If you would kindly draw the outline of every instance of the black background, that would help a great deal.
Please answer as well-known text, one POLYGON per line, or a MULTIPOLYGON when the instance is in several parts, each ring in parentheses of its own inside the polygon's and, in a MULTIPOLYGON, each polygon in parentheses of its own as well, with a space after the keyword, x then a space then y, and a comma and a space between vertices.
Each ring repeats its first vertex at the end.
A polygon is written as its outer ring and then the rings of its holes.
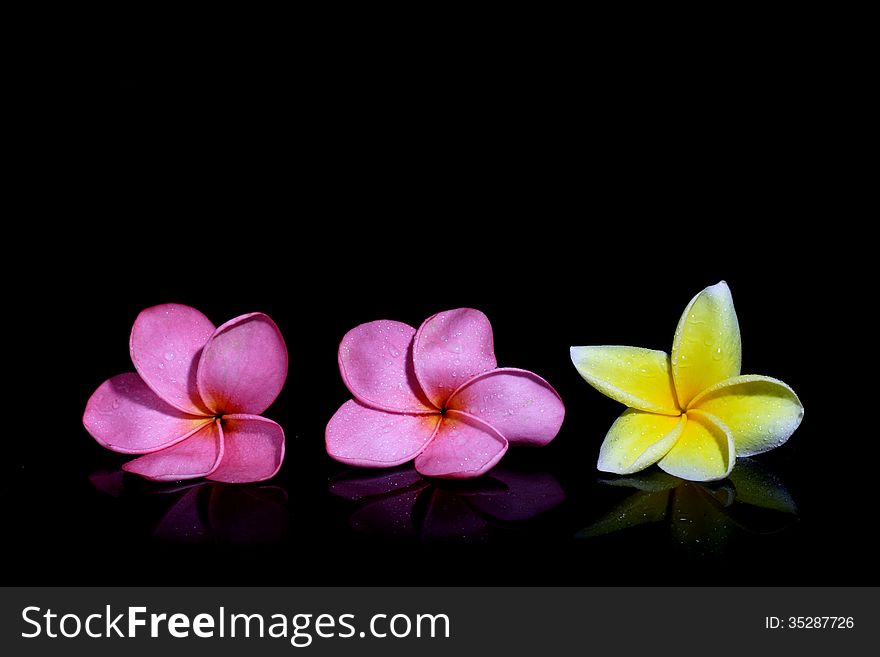
MULTIPOLYGON (((17 584, 858 584, 877 576, 867 554, 864 524, 872 516, 868 482, 853 471, 868 437, 855 423, 867 409, 855 410, 841 352, 860 349, 862 237, 848 226, 853 213, 816 80, 822 66, 738 56, 657 61, 615 51, 598 58, 563 40, 547 50, 461 52, 451 45, 427 58, 376 48, 339 56, 334 49, 220 56, 210 52, 162 58, 160 41, 104 51, 87 65, 58 63, 62 74, 46 83, 35 118, 45 136, 31 154, 45 173, 26 214, 28 236, 5 247, 23 251, 27 265, 10 277, 11 306, 30 319, 12 349, 14 414, 11 542, 16 568, 6 576, 17 584), (481 308, 493 322, 498 364, 532 369, 554 384, 567 405, 567 418, 556 441, 542 450, 511 450, 501 463, 518 471, 553 475, 565 493, 565 502, 527 522, 488 520, 489 530, 443 538, 354 529, 349 519, 359 506, 328 491, 329 482, 349 469, 328 459, 322 446, 325 423, 349 395, 338 375, 335 350, 343 334, 358 323, 386 317, 417 325, 436 311, 465 306, 481 308), (722 548, 685 549, 661 523, 593 539, 575 539, 576 533, 610 511, 628 492, 602 484, 594 465, 604 433, 623 408, 583 383, 567 358, 570 344, 627 344, 669 350, 678 317, 693 294, 724 278, 731 286, 743 333, 743 372, 771 375, 790 383, 806 406, 805 421, 786 446, 758 458, 784 482, 798 506, 798 516, 770 521, 771 533, 742 531, 722 548), (286 462, 272 484, 287 491, 276 531, 245 529, 184 546, 155 535, 178 494, 126 475, 121 496, 100 491, 89 477, 127 460, 102 450, 83 430, 80 419, 89 394, 109 376, 132 369, 126 347, 131 324, 140 309, 171 300, 196 306, 218 324, 240 313, 261 310, 276 320, 288 343, 292 363, 286 387, 266 415, 282 424, 288 437, 286 462)), ((467 497, 467 489, 441 483, 446 498, 467 497)))

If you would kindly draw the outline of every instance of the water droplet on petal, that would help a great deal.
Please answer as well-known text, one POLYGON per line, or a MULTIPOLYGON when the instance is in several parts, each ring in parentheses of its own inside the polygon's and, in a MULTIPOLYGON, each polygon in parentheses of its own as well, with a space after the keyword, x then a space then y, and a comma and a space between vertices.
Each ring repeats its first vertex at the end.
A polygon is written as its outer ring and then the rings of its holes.
POLYGON ((171 361, 174 360, 174 353, 169 351, 170 352, 166 352, 164 356, 167 361, 171 361))

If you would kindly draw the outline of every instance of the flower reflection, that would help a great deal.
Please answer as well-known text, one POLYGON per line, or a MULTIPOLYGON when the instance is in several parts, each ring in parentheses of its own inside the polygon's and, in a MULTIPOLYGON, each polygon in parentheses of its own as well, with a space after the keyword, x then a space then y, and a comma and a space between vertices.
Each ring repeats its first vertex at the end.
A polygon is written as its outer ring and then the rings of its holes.
POLYGON ((579 537, 597 537, 648 523, 667 523, 675 540, 683 547, 709 551, 723 547, 736 531, 761 534, 778 532, 787 527, 797 513, 796 505, 781 480, 764 466, 750 459, 740 459, 727 479, 717 482, 698 483, 687 481, 660 471, 602 481, 608 485, 632 488, 637 491, 602 517, 579 533, 579 537))
POLYGON ((273 543, 284 539, 290 532, 290 523, 287 505, 287 494, 284 488, 277 486, 229 485, 215 482, 204 482, 167 486, 156 486, 137 481, 130 486, 131 481, 120 469, 98 469, 88 477, 96 489, 110 496, 125 499, 127 493, 137 496, 144 493, 153 497, 178 496, 173 504, 159 520, 153 532, 154 541, 165 543, 205 543, 239 545, 273 543))
POLYGON ((335 495, 359 503, 349 519, 350 526, 356 531, 389 536, 416 537, 425 540, 461 539, 476 540, 485 539, 495 531, 533 518, 556 507, 564 501, 565 495, 558 481, 547 472, 519 472, 500 466, 482 478, 465 482, 450 482, 424 479, 411 467, 378 474, 365 474, 361 471, 347 472, 331 481, 329 489, 335 495))

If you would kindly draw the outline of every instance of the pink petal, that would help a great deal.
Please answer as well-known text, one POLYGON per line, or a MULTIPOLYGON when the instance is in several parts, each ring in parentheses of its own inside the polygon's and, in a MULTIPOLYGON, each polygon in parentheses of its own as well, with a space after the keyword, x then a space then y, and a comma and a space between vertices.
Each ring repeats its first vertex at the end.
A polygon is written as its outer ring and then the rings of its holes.
POLYGON ((156 451, 170 446, 184 439, 210 421, 208 418, 188 415, 171 406, 157 396, 136 373, 126 373, 109 378, 93 394, 87 403, 83 419, 83 423, 88 432, 103 446, 116 452, 142 454, 156 451))
POLYGON ((416 457, 415 466, 419 473, 427 476, 456 479, 476 477, 486 472, 494 466, 506 452, 508 445, 507 440, 491 426, 478 419, 457 411, 451 410, 446 413, 436 434, 427 447, 416 457))
POLYGON ((214 471, 223 456, 224 450, 224 436, 219 421, 214 421, 186 439, 170 447, 148 454, 123 465, 124 470, 155 481, 176 481, 206 476, 214 471))
POLYGON ((453 391, 470 378, 496 367, 492 329, 487 317, 478 310, 464 308, 439 313, 426 320, 419 329, 415 338, 413 355, 415 372, 422 389, 433 404, 441 409, 453 391))
POLYGON ((188 306, 177 304, 164 304, 149 308, 141 312, 135 321, 130 338, 130 354, 135 367, 148 386, 165 401, 184 412, 194 414, 208 414, 205 405, 200 397, 196 383, 196 370, 201 351, 214 331, 214 325, 199 311, 188 306))
POLYGON ((259 416, 247 415, 231 415, 224 417, 223 423, 225 440, 224 445, 224 454, 217 468, 207 476, 212 480, 233 483, 243 483, 261 481, 271 478, 278 472, 283 461, 285 450, 284 430, 274 421, 259 416))
POLYGON ((359 325, 345 335, 340 345, 338 355, 339 368, 345 384, 358 400, 369 406, 383 410, 403 412, 419 412, 435 410, 425 398, 415 377, 412 364, 412 345, 416 330, 405 323, 387 320, 380 320, 359 325))
POLYGON ((532 372, 513 368, 501 368, 475 377, 457 390, 447 403, 448 408, 460 410, 477 417, 492 425, 511 443, 540 446, 549 443, 559 432, 565 413, 565 408, 557 392, 543 379, 532 372))
POLYGON ((288 367, 288 355, 284 339, 274 322, 263 313, 251 313, 234 318, 217 329, 205 345, 198 367, 197 382, 202 398, 209 408, 218 413, 241 413, 258 415, 268 408, 280 392, 286 379, 288 367))
POLYGON ((350 400, 341 406, 328 423, 325 436, 327 453, 334 459, 347 464, 365 467, 388 467, 404 463, 415 457, 431 439, 435 432, 441 417, 438 413, 428 415, 391 413, 368 407, 355 400, 350 400))

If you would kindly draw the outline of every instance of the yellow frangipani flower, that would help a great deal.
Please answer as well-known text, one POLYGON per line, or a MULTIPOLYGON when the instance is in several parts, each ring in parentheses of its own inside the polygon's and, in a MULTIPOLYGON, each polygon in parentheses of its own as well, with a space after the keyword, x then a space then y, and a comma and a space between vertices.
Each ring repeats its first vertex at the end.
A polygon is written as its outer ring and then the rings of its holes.
POLYGON ((696 482, 727 478, 738 456, 748 456, 768 451, 786 442, 803 418, 803 407, 793 390, 782 381, 759 375, 741 375, 741 343, 739 327, 729 287, 723 281, 698 293, 686 308, 675 330, 671 358, 663 351, 623 346, 588 346, 571 348, 571 360, 584 379, 599 391, 629 407, 612 425, 601 447, 597 466, 599 470, 623 475, 640 471, 655 463, 669 474, 696 482))

